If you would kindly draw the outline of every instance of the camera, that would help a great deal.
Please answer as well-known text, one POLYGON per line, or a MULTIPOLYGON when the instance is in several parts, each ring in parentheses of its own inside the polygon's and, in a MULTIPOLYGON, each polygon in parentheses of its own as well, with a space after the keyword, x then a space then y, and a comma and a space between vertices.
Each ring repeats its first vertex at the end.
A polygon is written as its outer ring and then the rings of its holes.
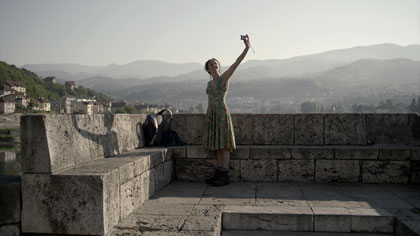
POLYGON ((242 40, 246 40, 248 36, 249 35, 240 35, 241 39, 242 40))

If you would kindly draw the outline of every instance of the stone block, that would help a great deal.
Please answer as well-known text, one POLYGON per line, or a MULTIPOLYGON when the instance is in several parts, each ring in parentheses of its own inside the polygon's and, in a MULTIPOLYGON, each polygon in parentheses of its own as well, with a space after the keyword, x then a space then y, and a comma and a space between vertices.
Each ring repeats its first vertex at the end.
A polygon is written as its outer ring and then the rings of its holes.
POLYGON ((325 116, 325 145, 366 145, 366 119, 364 114, 329 114, 325 116))
POLYGON ((266 146, 262 145, 258 146, 259 145, 252 145, 254 146, 250 146, 250 158, 253 159, 291 159, 291 148, 287 146, 266 146))
POLYGON ((294 114, 295 137, 295 145, 324 145, 324 119, 322 114, 294 114))
POLYGON ((91 234, 102 235, 107 233, 119 220, 120 216, 119 193, 119 172, 117 168, 115 170, 103 175, 60 175, 38 174, 22 174, 22 232, 27 233, 60 234, 91 234))
POLYGON ((135 196, 136 196, 134 192, 135 191, 134 186, 135 181, 134 179, 130 179, 129 181, 125 183, 120 185, 120 203, 121 211, 120 209, 121 215, 121 219, 123 219, 133 212, 135 203, 135 196))
POLYGON ((411 172, 412 170, 411 179, 411 183, 420 183, 420 161, 411 161, 411 165, 412 167, 411 172))
POLYGON ((409 160, 411 156, 411 150, 405 147, 383 147, 379 148, 379 159, 382 160, 409 160))
POLYGON ((133 144, 135 148, 140 148, 145 146, 145 143, 144 132, 142 128, 142 126, 146 118, 146 115, 144 114, 131 114, 130 117, 131 128, 130 133, 132 137, 133 144))
POLYGON ((187 147, 186 154, 187 158, 193 158, 204 159, 209 157, 209 155, 208 151, 205 150, 202 145, 190 145, 188 146, 187 147))
POLYGON ((235 140, 237 145, 248 145, 253 143, 253 115, 249 114, 232 114, 232 121, 234 129, 235 136, 235 140))
POLYGON ((128 181, 133 179, 134 177, 134 171, 135 167, 134 162, 129 162, 124 165, 120 166, 119 170, 120 172, 120 184, 126 183, 128 181))
POLYGON ((205 114, 174 114, 172 122, 172 130, 176 131, 182 141, 190 145, 201 145, 203 142, 203 138, 205 126, 205 114))
POLYGON ((362 167, 363 183, 394 183, 405 184, 409 182, 410 176, 410 161, 381 161, 362 161, 362 167))
POLYGON ((215 169, 215 163, 216 163, 214 159, 176 159, 176 177, 178 180, 195 181, 203 181, 208 178, 213 177, 215 169))
POLYGON ((248 159, 250 160, 240 160, 241 172, 241 180, 252 181, 277 181, 277 165, 276 160, 272 160, 268 159, 264 160, 254 160, 248 159))
POLYGON ((177 147, 179 146, 173 146, 175 147, 171 147, 172 153, 172 157, 175 159, 183 158, 187 158, 187 154, 186 149, 187 151, 187 146, 183 146, 177 147))
POLYGON ((16 223, 17 224, 0 225, 0 235, 5 236, 20 236, 20 225, 16 223))
POLYGON ((164 184, 165 186, 171 183, 174 179, 175 175, 175 171, 174 160, 170 160, 163 163, 164 167, 164 184))
POLYGON ((156 192, 157 192, 162 188, 165 186, 165 182, 164 167, 164 163, 160 163, 155 169, 156 169, 156 180, 155 185, 156 183, 155 189, 156 187, 156 192))
POLYGON ((408 114, 366 114, 367 122, 367 144, 401 144, 405 145, 409 144, 408 125, 408 114))
POLYGON ((420 161, 420 148, 411 148, 411 160, 415 160, 420 161))
POLYGON ((20 222, 21 214, 21 205, 20 198, 21 200, 20 176, 0 176, 0 207, 1 211, 0 218, 0 225, 3 225, 12 223, 16 223, 20 222))
POLYGON ((408 114, 409 118, 409 125, 408 130, 409 134, 410 144, 415 145, 420 145, 420 115, 415 113, 413 114, 408 114))
POLYGON ((315 160, 315 181, 318 182, 359 182, 360 176, 360 160, 315 160))
POLYGON ((140 202, 142 202, 142 203, 148 200, 153 195, 154 189, 154 181, 151 180, 151 176, 150 175, 151 171, 149 170, 140 175, 139 178, 140 176, 140 202))
POLYGON ((347 210, 351 213, 351 232, 359 232, 380 233, 393 233, 393 226, 394 218, 392 214, 383 209, 361 208, 352 208, 347 210))
POLYGON ((290 114, 254 114, 253 117, 254 137, 253 144, 274 145, 288 145, 293 144, 294 134, 294 115, 290 114))
POLYGON ((351 214, 347 209, 343 208, 321 207, 312 207, 314 214, 314 232, 351 232, 351 214))
POLYGON ((313 217, 311 209, 308 207, 284 207, 262 206, 229 206, 224 208, 222 215, 222 229, 249 230, 269 230, 292 231, 299 231, 304 232, 309 231, 313 231, 313 217))
POLYGON ((233 160, 231 159, 229 163, 229 180, 232 181, 239 181, 240 179, 240 170, 241 172, 240 164, 240 160, 233 160))
POLYGON ((278 160, 278 181, 286 181, 309 182, 313 182, 315 177, 314 172, 315 161, 313 160, 278 160))
POLYGON ((145 155, 140 158, 134 161, 134 175, 137 176, 138 176, 147 171, 150 170, 150 156, 146 155, 145 155))
POLYGON ((334 148, 334 155, 336 159, 358 160, 374 159, 378 159, 378 152, 379 154, 378 148, 373 147, 353 146, 346 146, 344 147, 340 147, 334 148))
POLYGON ((395 220, 394 233, 395 235, 400 236, 416 236, 420 235, 420 229, 419 225, 420 221, 402 220, 401 220, 397 218, 395 220))
POLYGON ((231 154, 231 158, 234 159, 249 159, 250 155, 250 146, 247 146, 237 145, 237 149, 232 152, 231 154))
POLYGON ((321 147, 311 146, 307 146, 305 147, 295 147, 291 149, 291 158, 294 159, 333 159, 334 151, 333 153, 333 148, 321 147))
POLYGON ((153 196, 157 191, 157 185, 156 187, 157 179, 157 173, 156 168, 151 168, 149 172, 150 172, 149 177, 149 198, 153 196))
POLYGON ((187 230, 188 231, 192 230, 199 231, 204 231, 217 232, 218 229, 220 233, 220 216, 200 216, 190 215, 186 220, 184 225, 183 226, 183 230, 187 230))

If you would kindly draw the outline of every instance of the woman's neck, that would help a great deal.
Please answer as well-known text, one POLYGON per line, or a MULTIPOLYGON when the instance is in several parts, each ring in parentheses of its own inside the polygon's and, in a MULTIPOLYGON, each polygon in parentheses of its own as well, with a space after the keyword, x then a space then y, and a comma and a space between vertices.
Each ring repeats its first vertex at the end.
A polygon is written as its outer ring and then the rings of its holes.
POLYGON ((211 74, 211 75, 213 79, 213 80, 219 78, 220 77, 220 73, 218 72, 214 72, 212 73, 211 74))

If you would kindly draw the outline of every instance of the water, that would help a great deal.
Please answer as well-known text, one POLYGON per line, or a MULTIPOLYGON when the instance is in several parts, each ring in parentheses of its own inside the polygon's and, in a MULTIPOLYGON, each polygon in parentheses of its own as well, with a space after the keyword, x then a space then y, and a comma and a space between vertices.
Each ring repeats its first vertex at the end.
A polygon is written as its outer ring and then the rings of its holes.
POLYGON ((14 148, 12 149, 8 149, 0 150, 0 175, 21 175, 21 159, 20 150, 14 148))

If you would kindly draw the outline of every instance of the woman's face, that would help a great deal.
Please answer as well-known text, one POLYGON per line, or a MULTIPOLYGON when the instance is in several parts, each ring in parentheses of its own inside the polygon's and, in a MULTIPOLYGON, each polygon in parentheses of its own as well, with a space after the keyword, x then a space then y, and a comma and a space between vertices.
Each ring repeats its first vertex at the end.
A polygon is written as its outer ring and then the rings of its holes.
POLYGON ((215 60, 210 60, 210 62, 208 64, 208 69, 210 73, 217 71, 217 72, 221 72, 219 71, 220 69, 218 62, 215 60))

